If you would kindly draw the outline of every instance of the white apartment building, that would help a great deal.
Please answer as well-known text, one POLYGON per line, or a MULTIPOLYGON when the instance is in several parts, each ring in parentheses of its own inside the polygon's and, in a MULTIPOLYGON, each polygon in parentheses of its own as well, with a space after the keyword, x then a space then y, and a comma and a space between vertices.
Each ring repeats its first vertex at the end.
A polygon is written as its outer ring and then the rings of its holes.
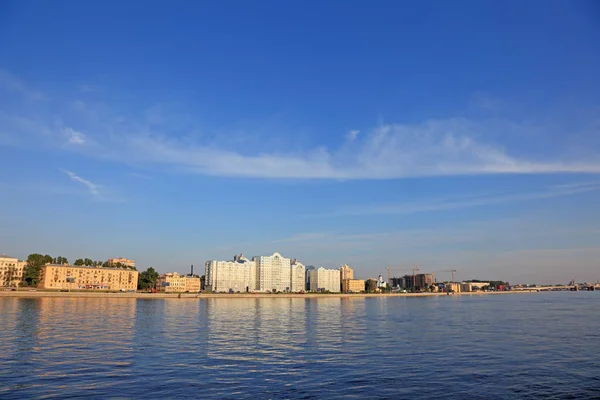
POLYGON ((294 260, 291 265, 291 276, 290 280, 291 286, 290 292, 300 292, 305 290, 305 266, 298 261, 294 260))
POLYGON ((20 261, 16 258, 6 256, 6 254, 2 254, 0 257, 0 286, 16 286, 20 284, 23 278, 23 274, 26 263, 26 261, 20 261))
POLYGON ((319 291, 340 292, 341 288, 340 279, 340 269, 327 269, 320 267, 321 268, 310 270, 308 271, 309 283, 310 291, 316 292, 319 291))
POLYGON ((252 259, 256 262, 256 289, 259 291, 275 291, 286 292, 292 290, 291 283, 291 259, 283 257, 279 253, 275 253, 270 256, 257 256, 252 259))
POLYGON ((255 261, 250 261, 241 254, 234 256, 234 261, 217 261, 215 260, 206 262, 205 267, 205 287, 207 291, 224 292, 232 291, 237 292, 251 292, 256 289, 257 265, 255 261))

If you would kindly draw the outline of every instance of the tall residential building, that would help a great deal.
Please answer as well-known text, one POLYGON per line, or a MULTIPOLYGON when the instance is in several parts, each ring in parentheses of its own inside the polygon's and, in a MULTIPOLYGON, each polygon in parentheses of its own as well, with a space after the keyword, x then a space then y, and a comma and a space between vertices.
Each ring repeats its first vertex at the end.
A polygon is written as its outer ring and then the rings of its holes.
POLYGON ((315 269, 316 268, 312 265, 310 265, 305 267, 305 289, 306 291, 310 291, 310 287, 309 274, 310 271, 315 269))
POLYGON ((109 264, 117 264, 119 263, 129 267, 135 268, 135 261, 124 258, 109 258, 108 261, 109 264))
POLYGON ((38 288, 47 289, 66 289, 77 290, 81 289, 100 290, 136 290, 138 282, 138 271, 129 269, 117 268, 108 268, 85 266, 76 266, 65 264, 47 264, 42 267, 38 288))
MULTIPOLYGON (((354 269, 350 268, 346 263, 339 268, 340 274, 340 282, 344 283, 342 282, 345 280, 354 278, 353 270, 354 269)), ((344 291, 343 284, 341 288, 342 293, 344 291)))
POLYGON ((6 256, 6 254, 2 254, 0 257, 0 286, 18 286, 21 282, 23 278, 23 274, 26 263, 26 261, 21 261, 16 258, 6 256))
POLYGON ((348 265, 345 264, 340 267, 340 278, 342 281, 346 279, 354 279, 353 269, 348 266, 348 265))
POLYGON ((205 288, 208 291, 221 292, 227 292, 231 291, 238 292, 253 292, 256 288, 257 265, 255 261, 250 261, 241 254, 234 256, 234 261, 217 261, 215 260, 206 262, 205 267, 205 288))
POLYGON ((323 291, 334 292, 338 292, 341 290, 340 281, 340 271, 337 269, 326 269, 322 267, 308 271, 309 277, 310 290, 314 292, 323 291))
POLYGON ((256 289, 259 291, 278 291, 282 292, 291 291, 291 260, 282 256, 278 253, 275 253, 270 256, 257 256, 252 259, 256 262, 256 289))
POLYGON ((294 259, 291 263, 291 267, 290 290, 292 292, 300 292, 305 290, 305 266, 301 263, 294 259))
POLYGON ((200 292, 200 283, 201 285, 200 277, 191 275, 181 275, 175 272, 163 274, 159 277, 156 283, 156 287, 159 291, 163 291, 166 293, 179 293, 186 292, 195 293, 200 292))

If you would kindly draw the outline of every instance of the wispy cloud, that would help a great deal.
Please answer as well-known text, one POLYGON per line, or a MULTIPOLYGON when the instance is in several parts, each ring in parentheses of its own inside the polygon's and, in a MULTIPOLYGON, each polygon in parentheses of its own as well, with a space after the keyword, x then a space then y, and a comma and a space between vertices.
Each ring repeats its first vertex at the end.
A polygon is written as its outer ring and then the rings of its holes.
POLYGON ((99 185, 97 185, 90 181, 85 179, 70 171, 66 170, 60 170, 64 173, 72 180, 79 183, 83 184, 89 191, 89 193, 93 196, 98 196, 100 195, 99 190, 99 185))
POLYGON ((356 139, 360 132, 360 130, 350 130, 347 135, 347 139, 351 141, 353 141, 356 139))
POLYGON ((12 91, 20 93, 26 97, 31 100, 40 100, 46 97, 40 92, 31 89, 21 80, 16 76, 12 74, 7 71, 0 69, 0 85, 12 91))
POLYGON ((326 216, 356 216, 379 215, 396 215, 443 211, 482 206, 538 200, 574 195, 594 191, 600 191, 600 182, 580 182, 567 185, 562 185, 550 187, 545 190, 535 192, 504 194, 481 196, 464 199, 452 199, 428 201, 422 201, 418 203, 374 204, 342 208, 327 214, 320 214, 315 216, 321 217, 326 216))
MULTIPOLYGON (((252 148, 236 146, 221 138, 231 136, 231 131, 206 132, 201 123, 190 116, 183 125, 179 119, 143 109, 127 116, 110 110, 108 105, 96 105, 70 101, 64 109, 64 114, 46 120, 47 129, 56 131, 56 120, 82 127, 86 134, 67 128, 58 135, 70 134, 66 150, 82 152, 87 155, 129 164, 148 165, 211 176, 246 177, 272 179, 332 179, 343 180, 398 179, 415 177, 499 174, 600 173, 600 155, 593 143, 597 127, 592 120, 587 135, 580 135, 578 141, 582 142, 582 137, 591 142, 583 154, 566 145, 539 150, 540 132, 552 132, 547 135, 567 141, 571 131, 561 131, 555 123, 541 126, 505 119, 482 119, 454 118, 436 119, 413 123, 381 123, 369 130, 352 130, 336 145, 306 147, 290 145, 293 139, 289 139, 286 146, 286 135, 282 135, 276 146, 252 148), (536 143, 529 143, 530 147, 524 146, 525 139, 534 131, 536 143), (81 144, 94 142, 94 152, 81 144)), ((15 137, 32 137, 27 126, 13 126, 1 127, 15 137)), ((23 87, 6 73, 2 79, 17 88, 23 87)), ((328 136, 337 137, 337 131, 328 136)), ((29 114, 36 116, 35 110, 29 114)))
POLYGON ((152 177, 141 173, 135 172, 130 172, 130 175, 137 178, 145 180, 151 180, 152 178, 152 177))
POLYGON ((64 134, 67 136, 67 143, 69 144, 78 145, 82 145, 86 143, 86 138, 84 134, 73 129, 69 127, 67 127, 63 129, 64 134))
POLYGON ((410 177, 494 174, 594 173, 600 173, 600 158, 581 160, 552 155, 543 160, 528 159, 509 155, 501 146, 488 144, 476 139, 485 131, 485 124, 462 119, 428 121, 419 125, 383 125, 374 129, 361 140, 355 140, 333 151, 320 147, 305 152, 244 154, 240 152, 190 143, 189 139, 185 141, 170 140, 150 135, 132 135, 127 138, 123 148, 129 148, 134 160, 169 165, 205 175, 254 177, 261 178, 319 179, 393 179, 410 177))

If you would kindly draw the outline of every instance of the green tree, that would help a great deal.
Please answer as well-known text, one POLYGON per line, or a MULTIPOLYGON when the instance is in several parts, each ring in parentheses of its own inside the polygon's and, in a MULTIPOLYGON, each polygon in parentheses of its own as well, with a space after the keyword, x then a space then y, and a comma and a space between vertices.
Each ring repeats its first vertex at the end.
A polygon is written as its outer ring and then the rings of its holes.
POLYGON ((138 289, 142 290, 146 290, 154 288, 157 280, 159 276, 158 272, 155 271, 153 267, 149 267, 146 271, 140 272, 138 280, 138 289))
POLYGON ((76 259, 74 263, 75 266, 83 266, 84 264, 84 260, 80 258, 78 259, 76 259))
POLYGON ((85 258, 84 260, 84 264, 83 265, 87 266, 91 266, 93 265, 93 261, 90 259, 89 258, 85 258))
POLYGON ((205 288, 205 275, 203 275, 200 277, 201 283, 201 290, 204 290, 205 288))
POLYGON ((55 261, 56 264, 68 264, 68 259, 66 257, 60 256, 56 258, 55 261))
POLYGON ((29 255, 27 259, 27 263, 24 269, 23 276, 23 280, 26 284, 30 286, 34 286, 38 284, 41 271, 42 267, 47 263, 53 263, 53 258, 48 255, 43 255, 34 253, 29 255))

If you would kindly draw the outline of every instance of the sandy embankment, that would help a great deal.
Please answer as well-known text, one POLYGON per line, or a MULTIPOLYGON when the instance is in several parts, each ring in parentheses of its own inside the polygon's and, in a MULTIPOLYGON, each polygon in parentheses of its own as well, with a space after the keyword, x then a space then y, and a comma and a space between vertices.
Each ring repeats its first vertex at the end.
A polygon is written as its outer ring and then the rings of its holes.
MULTIPOLYGON (((209 299, 218 298, 231 299, 250 298, 254 299, 259 298, 353 298, 380 297, 417 297, 440 296, 446 296, 446 293, 397 293, 375 294, 284 294, 268 294, 264 293, 258 294, 201 294, 189 293, 175 294, 155 293, 151 294, 147 293, 117 293, 95 292, 63 292, 41 291, 30 291, 26 289, 16 291, 0 291, 0 297, 36 298, 45 297, 70 298, 119 298, 154 299, 209 299)), ((502 292, 479 292, 459 293, 453 294, 453 296, 462 295, 479 295, 531 293, 527 291, 504 291, 502 292)))

